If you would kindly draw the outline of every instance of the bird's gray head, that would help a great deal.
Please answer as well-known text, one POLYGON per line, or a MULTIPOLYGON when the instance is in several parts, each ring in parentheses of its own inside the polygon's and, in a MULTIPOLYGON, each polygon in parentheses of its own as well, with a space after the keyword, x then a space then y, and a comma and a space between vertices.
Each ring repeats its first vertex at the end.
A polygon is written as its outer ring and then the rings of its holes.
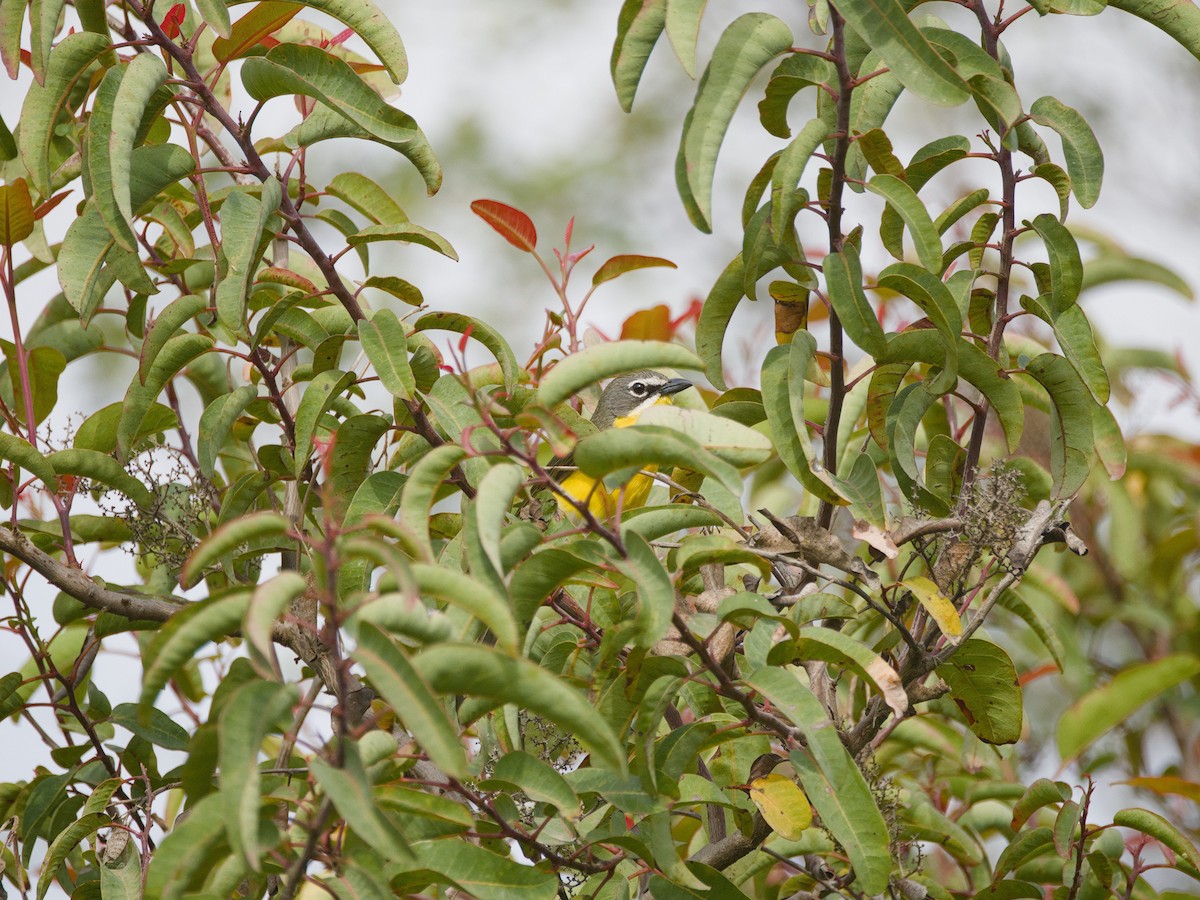
POLYGON ((639 414, 657 403, 670 403, 673 395, 692 386, 691 382, 681 378, 673 378, 653 370, 643 370, 616 377, 605 387, 591 420, 600 430, 632 424, 639 414))

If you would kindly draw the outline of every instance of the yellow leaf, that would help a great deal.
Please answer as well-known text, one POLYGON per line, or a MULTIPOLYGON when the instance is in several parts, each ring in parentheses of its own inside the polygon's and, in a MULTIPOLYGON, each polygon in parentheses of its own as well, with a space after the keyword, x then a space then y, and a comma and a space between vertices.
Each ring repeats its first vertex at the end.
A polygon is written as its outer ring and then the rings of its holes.
POLYGON ((781 774, 772 773, 750 781, 749 796, 773 830, 787 840, 798 840, 802 833, 812 824, 812 809, 804 792, 789 778, 781 774))
POLYGON ((962 634, 962 621, 952 602, 942 594, 936 584, 928 578, 915 577, 901 582, 902 586, 914 595, 945 636, 953 642, 962 634))

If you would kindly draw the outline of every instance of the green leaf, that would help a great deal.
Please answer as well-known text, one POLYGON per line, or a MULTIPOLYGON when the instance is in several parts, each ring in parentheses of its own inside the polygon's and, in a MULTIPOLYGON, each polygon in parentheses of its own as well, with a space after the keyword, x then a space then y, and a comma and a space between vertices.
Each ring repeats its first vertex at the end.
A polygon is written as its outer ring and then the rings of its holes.
MULTIPOLYGON (((33 417, 35 424, 40 424, 52 413, 58 401, 58 388, 61 376, 65 370, 67 361, 62 352, 52 347, 40 346, 27 350, 25 363, 33 405, 33 417)), ((7 365, 7 380, 12 383, 4 386, 13 390, 12 403, 17 419, 23 423, 28 422, 20 367, 18 363, 15 346, 5 341, 3 347, 7 365)))
MULTIPOLYGON (((409 136, 402 140, 389 140, 376 135, 330 108, 320 106, 280 139, 291 150, 307 147, 325 140, 348 138, 370 140, 392 149, 404 156, 417 170, 424 181, 428 195, 436 194, 442 183, 442 170, 425 134, 411 117, 396 109, 391 117, 397 126, 408 128, 409 136)), ((319 217, 334 214, 337 210, 325 210, 319 217)), ((358 229, 350 228, 351 233, 358 229)))
POLYGON ((614 279, 628 272, 645 268, 658 267, 677 268, 676 264, 663 258, 632 254, 624 254, 612 257, 605 261, 595 273, 592 280, 593 287, 614 279))
POLYGON ((249 592, 239 592, 217 599, 212 599, 181 606, 180 612, 174 614, 154 636, 145 652, 145 671, 138 706, 148 710, 165 686, 205 643, 225 638, 239 627, 251 599, 249 592))
POLYGON ((775 448, 788 470, 812 493, 824 501, 839 505, 845 505, 837 480, 825 470, 809 437, 804 398, 804 378, 816 350, 816 340, 807 330, 796 333, 790 345, 773 346, 767 353, 762 369, 763 403, 775 448))
POLYGON ((926 388, 937 397, 954 389, 958 379, 958 359, 962 328, 961 313, 948 287, 937 275, 921 267, 904 262, 892 264, 878 275, 878 286, 893 290, 913 301, 931 321, 942 338, 944 357, 939 375, 927 381, 926 388))
POLYGON ((943 235, 955 224, 966 215, 988 201, 991 193, 985 188, 981 188, 967 194, 951 204, 938 216, 934 223, 938 234, 943 235))
POLYGON ((922 481, 916 458, 916 448, 917 434, 924 417, 936 400, 922 382, 905 386, 897 394, 886 415, 888 449, 892 462, 892 470, 903 493, 912 502, 928 509, 936 515, 944 515, 948 513, 945 503, 926 488, 922 481))
POLYGON ((1117 673, 1109 683, 1086 694, 1061 716, 1057 730, 1058 748, 1063 761, 1073 760, 1096 740, 1123 722, 1136 711, 1168 691, 1200 673, 1200 659, 1189 654, 1175 654, 1149 662, 1130 666, 1117 673))
POLYGON ((1055 314, 1061 313, 1077 300, 1082 286, 1083 268, 1078 247, 1073 236, 1054 215, 1043 213, 1027 224, 1042 238, 1048 252, 1051 283, 1051 308, 1055 314))
POLYGON ((504 573, 501 557, 501 540, 504 529, 509 523, 509 514, 514 498, 522 488, 525 478, 525 471, 517 465, 502 463, 491 468, 479 483, 478 491, 473 503, 478 525, 477 537, 481 548, 497 573, 504 573))
POLYGON ((381 290, 393 297, 408 305, 418 307, 424 303, 423 295, 419 288, 403 279, 395 276, 371 276, 363 283, 364 287, 381 290))
MULTIPOLYGON (((850 125, 851 134, 882 136, 881 128, 904 89, 900 81, 893 72, 889 70, 871 78, 852 92, 851 96, 850 125)), ((868 138, 868 144, 860 148, 859 141, 854 141, 850 146, 846 161, 847 176, 855 180, 848 183, 852 190, 862 193, 863 187, 857 182, 866 180, 866 149, 872 139, 868 138)), ((887 68, 885 61, 873 50, 859 63, 859 71, 863 77, 887 68)), ((836 114, 830 97, 823 91, 817 95, 818 106, 833 128, 836 114)), ((826 143, 826 155, 832 154, 832 142, 826 143)))
POLYGON ((739 468, 760 464, 770 457, 773 448, 770 439, 759 431, 704 410, 692 409, 674 405, 659 404, 645 411, 638 418, 638 425, 665 426, 683 433, 694 440, 721 460, 739 468))
POLYGON ((326 193, 343 201, 372 220, 376 225, 401 224, 408 221, 407 214, 382 186, 368 177, 358 172, 342 172, 335 176, 326 187, 326 193))
POLYGON ((154 503, 154 496, 141 481, 129 474, 121 464, 110 455, 94 450, 70 448, 48 454, 47 460, 59 475, 71 474, 94 481, 121 492, 144 509, 150 509, 154 503))
POLYGON ((1022 695, 1015 668, 1010 658, 1000 647, 988 641, 973 638, 965 641, 958 647, 948 661, 938 667, 937 672, 951 688, 951 695, 963 713, 972 732, 984 742, 992 744, 1013 744, 1020 738, 1023 718, 1022 695))
POLYGON ((1094 405, 1092 411, 1094 441, 1098 457, 1110 478, 1114 480, 1120 479, 1125 474, 1127 463, 1127 450, 1120 426, 1110 409, 1106 406, 1094 405))
MULTIPOLYGON (((109 38, 85 31, 68 36, 55 47, 49 58, 44 80, 29 86, 20 117, 21 126, 18 133, 18 145, 21 157, 33 186, 44 198, 51 195, 49 151, 58 119, 63 112, 77 82, 90 68, 93 63, 110 49, 109 38)), ((20 25, 18 3, 4 3, 5 12, 17 12, 16 27, 18 40, 20 25)))
POLYGON ((124 728, 151 743, 169 750, 187 751, 191 738, 185 729, 160 710, 154 707, 148 709, 148 718, 142 714, 137 705, 132 703, 122 703, 113 709, 109 721, 124 728))
POLYGON ((1189 300, 1195 299, 1195 295, 1190 285, 1172 269, 1150 260, 1114 253, 1105 254, 1088 260, 1084 263, 1083 289, 1125 280, 1135 280, 1160 284, 1174 291, 1189 300))
POLYGON ((422 868, 439 873, 444 881, 457 889, 453 892, 484 900, 553 900, 559 891, 559 879, 554 873, 526 864, 517 862, 506 854, 502 855, 465 841, 438 840, 420 844, 414 847, 422 868))
MULTIPOLYGON (((958 346, 959 375, 982 393, 997 412, 1010 452, 1015 450, 1021 438, 1024 422, 1024 404, 1020 393, 1012 380, 1003 376, 996 363, 972 343, 962 340, 958 346)), ((943 365, 945 357, 945 351, 941 337, 937 332, 926 329, 915 329, 889 337, 886 352, 877 357, 877 363, 884 364, 898 362, 922 362, 932 365, 943 365)))
POLYGON ((372 685, 392 708, 403 724, 413 735, 434 764, 454 777, 464 777, 468 772, 466 756, 458 730, 447 716, 444 706, 434 696, 433 690, 414 667, 407 654, 386 634, 373 624, 359 620, 352 626, 357 644, 351 655, 362 665, 372 685))
MULTIPOLYGON (((306 0, 303 4, 295 5, 317 10, 341 22, 355 32, 375 53, 390 75, 393 82, 400 85, 406 77, 408 70, 407 59, 399 33, 389 17, 371 0, 306 0)), ((249 2, 253 0, 229 0, 230 5, 249 2)))
POLYGON ((343 739, 341 747, 344 756, 342 768, 336 768, 318 757, 311 761, 310 768, 321 789, 332 802, 340 815, 357 836, 385 859, 407 861, 414 857, 399 829, 374 801, 372 787, 356 744, 348 739, 343 739))
POLYGON ((208 874, 217 861, 224 858, 228 850, 224 845, 225 823, 219 795, 212 794, 189 806, 190 813, 178 821, 156 849, 149 863, 144 896, 168 899, 184 897, 188 887, 208 874))
MULTIPOLYGON (((107 135, 95 132, 94 139, 102 143, 107 139, 107 160, 104 148, 96 148, 94 155, 92 145, 93 133, 89 130, 89 158, 97 165, 91 166, 92 184, 99 202, 98 208, 118 244, 130 252, 136 250, 132 229, 134 208, 131 184, 134 146, 143 117, 153 95, 166 81, 168 73, 160 57, 153 53, 136 54, 116 86, 112 109, 105 111, 101 127, 108 125, 111 130, 107 135), (112 204, 104 201, 111 196, 118 212, 117 220, 112 217, 112 204)), ((103 89, 97 98, 104 96, 103 89)))
POLYGON ((775 668, 758 668, 745 679, 746 685, 761 693, 802 731, 807 741, 807 749, 794 751, 790 758, 810 802, 833 837, 844 847, 854 871, 859 889, 868 894, 882 893, 886 888, 891 871, 888 829, 866 780, 842 743, 838 730, 817 698, 790 672, 775 668))
POLYGON ((197 454, 201 471, 208 479, 213 477, 219 455, 226 449, 226 442, 235 423, 238 419, 258 396, 257 386, 245 385, 212 401, 201 416, 197 440, 197 454))
POLYGON ((666 30, 670 43, 688 76, 692 78, 696 77, 696 49, 700 26, 707 0, 671 0, 667 7, 666 18, 666 30))
POLYGON ((263 750, 263 741, 270 732, 285 729, 292 720, 292 708, 300 699, 300 691, 295 685, 267 682, 251 682, 241 686, 222 708, 217 727, 218 746, 217 759, 221 769, 221 802, 224 807, 229 843, 253 871, 262 871, 262 859, 265 849, 260 841, 258 822, 263 803, 262 788, 263 777, 258 768, 258 758, 263 750))
POLYGON ((346 390, 356 382, 354 373, 332 369, 321 373, 313 378, 302 395, 295 417, 295 475, 300 478, 313 451, 313 441, 322 417, 346 390))
POLYGON ((702 369, 703 365, 698 357, 682 345, 655 341, 617 341, 588 347, 561 360, 542 378, 537 391, 536 403, 551 409, 585 388, 615 375, 647 368, 665 367, 680 369, 702 369))
MULTIPOLYGON (((829 628, 813 627, 801 629, 791 646, 785 644, 786 652, 779 662, 789 662, 793 659, 826 661, 840 668, 850 669, 873 688, 884 700, 897 717, 903 717, 909 709, 909 703, 898 673, 880 655, 846 634, 829 628)), ((775 662, 773 653, 768 660, 775 662)))
MULTIPOLYGON (((400 503, 400 521, 415 523, 428 523, 430 516, 430 511, 440 489, 454 468, 466 458, 467 454, 459 445, 446 444, 427 451, 411 470, 407 481, 404 485, 400 503)), ((429 541, 428 527, 426 525, 415 528, 427 556, 432 556, 432 546, 429 541)))
POLYGON ((726 390, 723 374, 722 351, 729 324, 738 305, 745 295, 744 282, 744 262, 742 254, 738 253, 723 271, 714 284, 702 306, 696 330, 696 350, 703 362, 703 370, 711 382, 720 390, 726 390))
POLYGON ((811 119, 782 152, 772 173, 771 204, 771 228, 776 240, 783 240, 785 226, 792 221, 801 205, 797 189, 805 167, 812 155, 829 133, 829 126, 820 119, 811 119))
POLYGON ((945 106, 959 105, 968 99, 969 91, 964 81, 943 59, 908 18, 904 5, 897 0, 846 0, 837 8, 849 24, 883 60, 892 72, 908 90, 928 101, 945 106))
POLYGON ((1098 405, 1107 403, 1110 395, 1110 382, 1086 314, 1078 304, 1073 304, 1055 315, 1052 297, 1045 296, 1035 299, 1022 296, 1020 305, 1051 325, 1060 347, 1086 386, 1098 405), (1048 304, 1041 302, 1047 299, 1051 300, 1048 304))
POLYGON ((1039 778, 1029 786, 1013 807, 1011 826, 1014 831, 1019 830, 1032 815, 1036 811, 1048 805, 1057 805, 1070 799, 1072 795, 1071 787, 1063 782, 1055 782, 1045 778, 1039 778))
POLYGON ((230 845, 252 871, 261 871, 264 851, 259 828, 260 811, 263 803, 261 775, 258 764, 264 740, 271 732, 287 728, 292 718, 292 708, 299 702, 299 691, 295 685, 284 685, 266 681, 251 681, 238 688, 221 709, 218 721, 218 758, 220 774, 219 791, 230 845))
POLYGON ((111 818, 103 813, 96 812, 87 814, 69 824, 51 843, 42 862, 42 874, 38 881, 37 895, 38 900, 44 898, 55 881, 54 876, 70 854, 80 842, 112 824, 111 818))
POLYGON ((453 260, 458 261, 457 253, 446 239, 434 232, 412 223, 391 225, 369 226, 348 237, 347 241, 352 247, 380 241, 391 241, 417 244, 433 250, 453 260))
POLYGON ((248 643, 251 659, 266 673, 270 673, 272 667, 269 661, 273 658, 272 633, 274 625, 289 608, 292 602, 304 594, 309 587, 305 576, 295 571, 285 570, 257 585, 254 591, 243 622, 242 632, 248 643))
POLYGON ((763 98, 758 104, 760 120, 765 130, 772 135, 786 139, 792 135, 787 122, 788 107, 795 94, 806 87, 837 84, 837 72, 828 60, 805 53, 797 53, 783 59, 771 75, 763 98))
POLYGON ((863 289, 861 264, 856 249, 848 244, 842 252, 828 254, 823 265, 830 303, 847 335, 860 347, 871 356, 879 356, 888 344, 874 309, 870 305, 863 289))
POLYGON ((28 0, 14 0, 16 2, 0 3, 0 55, 10 79, 16 80, 19 74, 22 28, 28 0))
POLYGON ((554 806, 568 818, 576 818, 580 811, 580 800, 565 778, 555 769, 537 757, 515 749, 503 755, 496 762, 489 781, 506 783, 528 795, 534 801, 547 803, 554 806))
POLYGON ((931 43, 948 51, 955 70, 966 83, 980 111, 988 122, 1002 137, 1003 145, 1009 149, 1018 149, 1017 135, 1012 127, 1023 115, 1021 101, 1000 63, 984 50, 976 41, 964 34, 943 28, 927 27, 921 31, 931 43))
POLYGON ((9 462, 35 475, 52 491, 58 489, 57 474, 48 459, 24 439, 4 432, 0 432, 0 458, 9 462))
POLYGON ((1200 852, 1178 828, 1159 814, 1140 808, 1119 810, 1113 817, 1113 824, 1122 827, 1131 828, 1154 838, 1183 858, 1194 868, 1200 868, 1200 852))
POLYGON ((142 896, 142 869, 138 852, 133 841, 127 843, 116 859, 104 859, 99 866, 100 889, 102 900, 139 900, 142 896))
POLYGON ((633 642, 636 647, 650 648, 663 637, 670 626, 675 604, 675 591, 670 576, 647 541, 639 535, 631 533, 625 536, 627 557, 614 559, 614 565, 634 584, 638 601, 637 613, 633 623, 633 642))
POLYGON ((279 182, 273 176, 261 184, 260 197, 256 198, 246 191, 235 190, 226 197, 220 211, 222 239, 220 250, 226 265, 216 289, 216 305, 218 320, 234 334, 248 337, 246 322, 246 301, 249 285, 258 261, 268 223, 277 210, 281 201, 282 193, 279 182))
MULTIPOLYGON (((134 268, 140 282, 133 288, 145 293, 153 293, 154 289, 136 255, 120 249, 102 219, 95 203, 88 201, 81 215, 69 226, 58 257, 58 278, 67 300, 79 313, 82 324, 86 326, 117 275, 129 279, 131 273, 125 270, 115 272, 112 266, 103 266, 112 254, 114 263, 123 258, 126 266, 134 268)), ((181 147, 173 145, 139 147, 135 152, 130 185, 133 209, 139 210, 149 203, 164 189, 192 171, 196 165, 190 153, 181 147)))
POLYGON ((1002 851, 996 863, 993 873, 993 883, 999 881, 1003 876, 1042 855, 1053 851, 1053 831, 1048 827, 1038 827, 1021 833, 1002 851))
POLYGON ((1071 497, 1080 489, 1089 474, 1094 448, 1091 407, 1094 401, 1075 369, 1065 358, 1046 352, 1030 361, 1025 369, 1049 394, 1052 404, 1051 418, 1051 450, 1050 469, 1053 480, 1053 493, 1055 497, 1071 497))
POLYGON ((431 564, 415 563, 411 567, 412 575, 421 594, 437 598, 462 609, 490 628, 497 646, 510 653, 517 653, 519 638, 517 626, 506 599, 480 580, 463 573, 431 564))
POLYGON ((203 571, 224 555, 235 552, 240 545, 274 539, 286 540, 290 524, 287 518, 277 513, 264 511, 228 522, 212 533, 197 546, 183 567, 180 576, 180 584, 186 589, 195 585, 203 571))
POLYGON ((867 184, 868 190, 884 198, 899 215, 908 228, 913 240, 921 265, 931 273, 938 274, 942 271, 942 247, 939 234, 928 212, 914 191, 904 180, 889 174, 876 174, 867 184))
POLYGON ((196 0, 196 5, 203 19, 219 37, 227 39, 231 36, 231 22, 226 0, 196 0))
POLYGON ((1104 166, 1102 151, 1091 128, 1079 112, 1054 98, 1048 96, 1037 99, 1030 108, 1030 116, 1034 122, 1054 130, 1061 138, 1065 160, 1073 191, 1081 206, 1088 209, 1095 204, 1100 190, 1104 166))
POLYGON ((416 392, 416 383, 408 359, 406 329, 391 310, 381 309, 373 313, 369 319, 360 320, 358 324, 359 341, 381 383, 393 396, 403 400, 412 400, 416 392))
POLYGON ((142 426, 156 399, 169 381, 178 375, 180 371, 214 346, 213 338, 198 334, 184 333, 169 339, 150 368, 143 384, 136 375, 124 397, 121 416, 117 429, 118 454, 121 459, 127 459, 138 435, 142 433, 142 426))
POLYGON ((639 470, 678 466, 710 476, 731 492, 741 492, 742 480, 736 468, 721 460, 685 435, 664 427, 639 424, 623 428, 613 428, 590 435, 581 440, 575 450, 574 462, 585 475, 598 479, 617 472, 633 473, 639 470))
POLYGON ((611 74, 621 108, 627 113, 631 111, 637 88, 650 55, 665 27, 667 10, 667 0, 625 0, 618 18, 617 34, 610 61, 611 74))
POLYGON ((711 232, 712 185, 717 156, 732 116, 755 76, 772 59, 789 49, 794 41, 791 31, 782 20, 764 13, 746 13, 728 26, 721 36, 700 82, 692 108, 686 116, 676 166, 677 186, 692 223, 703 232, 711 232))
POLYGON ((416 671, 436 692, 443 694, 457 694, 488 699, 500 703, 512 703, 545 717, 575 735, 592 756, 592 764, 624 773, 626 768, 624 751, 606 721, 598 715, 587 698, 547 671, 524 659, 514 659, 485 646, 460 644, 442 644, 424 650, 411 659, 416 671))
POLYGON ((301 95, 310 97, 375 137, 385 141, 403 143, 413 140, 415 136, 411 118, 388 104, 358 76, 347 62, 315 46, 282 43, 270 50, 265 56, 245 59, 241 74, 244 87, 254 99, 262 102, 280 96, 301 95))
POLYGON ((1108 0, 1108 6, 1119 9, 1138 17, 1161 29, 1173 38, 1196 58, 1200 60, 1200 10, 1188 0, 1108 0))
POLYGON ((207 299, 201 295, 189 294, 180 297, 170 303, 155 316, 152 324, 142 343, 142 347, 139 356, 139 378, 143 385, 159 354, 168 341, 175 335, 184 324, 207 308, 207 299))
POLYGON ((504 377, 504 388, 511 395, 515 390, 520 378, 520 372, 517 361, 510 347, 499 331, 477 318, 452 312, 432 312, 424 315, 414 323, 414 330, 418 332, 430 330, 445 330, 460 334, 467 335, 483 344, 497 359, 504 377))

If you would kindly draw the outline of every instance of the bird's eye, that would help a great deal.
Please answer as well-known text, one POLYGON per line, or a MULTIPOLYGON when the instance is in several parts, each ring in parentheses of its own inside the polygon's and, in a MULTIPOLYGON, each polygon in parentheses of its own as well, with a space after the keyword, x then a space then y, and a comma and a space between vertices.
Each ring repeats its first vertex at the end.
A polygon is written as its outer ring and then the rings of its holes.
POLYGON ((630 393, 638 397, 642 397, 646 395, 648 390, 644 382, 636 381, 631 383, 629 387, 630 393))

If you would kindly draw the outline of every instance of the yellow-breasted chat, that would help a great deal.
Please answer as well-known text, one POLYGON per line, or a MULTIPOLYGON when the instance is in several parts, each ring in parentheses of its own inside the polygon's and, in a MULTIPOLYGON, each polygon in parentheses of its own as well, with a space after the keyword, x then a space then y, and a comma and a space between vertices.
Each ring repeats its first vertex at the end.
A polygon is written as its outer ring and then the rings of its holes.
MULTIPOLYGON (((598 430, 626 427, 635 423, 642 412, 656 405, 672 403, 674 395, 692 386, 690 380, 674 378, 653 370, 642 370, 614 378, 603 390, 591 420, 598 430)), ((556 477, 562 490, 581 503, 586 503, 591 514, 601 520, 615 513, 619 502, 622 509, 632 509, 644 505, 653 485, 653 478, 646 474, 639 473, 623 486, 611 491, 600 481, 581 472, 573 466, 572 457, 551 459, 546 468, 556 477)), ((570 511, 569 505, 562 505, 570 511)))

